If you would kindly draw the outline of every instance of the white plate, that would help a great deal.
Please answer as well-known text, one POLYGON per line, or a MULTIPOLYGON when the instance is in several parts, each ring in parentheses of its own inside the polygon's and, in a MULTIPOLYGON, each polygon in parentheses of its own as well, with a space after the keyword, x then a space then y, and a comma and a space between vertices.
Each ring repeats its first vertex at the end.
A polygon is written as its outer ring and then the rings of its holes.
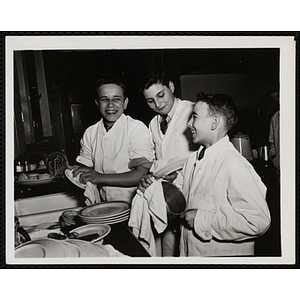
POLYGON ((98 221, 102 220, 103 221, 112 220, 124 217, 129 215, 130 214, 130 210, 127 211, 121 214, 115 215, 117 216, 103 217, 92 217, 80 216, 80 219, 83 220, 97 220, 95 221, 100 220, 98 221))
POLYGON ((80 249, 69 243, 63 242, 62 240, 62 243, 65 249, 65 257, 79 257, 80 255, 80 249))
POLYGON ((157 177, 161 177, 169 174, 177 170, 182 169, 183 166, 187 159, 188 158, 179 158, 172 162, 171 162, 166 166, 165 166, 158 170, 153 173, 153 175, 157 177))
POLYGON ((127 215, 127 216, 112 220, 105 220, 107 221, 99 220, 85 220, 84 222, 88 224, 103 224, 110 225, 120 223, 129 219, 129 215, 127 215))
POLYGON ((130 204, 124 201, 111 201, 107 202, 104 202, 90 206, 84 208, 79 211, 78 214, 79 216, 97 218, 105 217, 109 217, 121 215, 130 208, 130 204))
POLYGON ((31 186, 47 184, 51 183, 56 178, 52 177, 50 178, 44 179, 38 180, 40 179, 31 180, 21 181, 17 181, 15 182, 23 186, 31 186))
POLYGON ((15 258, 42 258, 46 257, 46 250, 44 246, 37 244, 24 244, 15 250, 15 258))
POLYGON ((15 253, 18 253, 18 257, 27 257, 25 256, 19 256, 20 255, 29 255, 28 250, 31 249, 31 250, 36 249, 34 250, 32 255, 37 255, 35 256, 29 256, 32 257, 42 257, 39 255, 42 255, 42 251, 44 251, 43 257, 65 257, 65 249, 60 241, 52 239, 44 238, 45 239, 40 239, 27 242, 15 249, 15 253), (22 250, 20 249, 22 248, 26 248, 27 249, 22 250))
POLYGON ((96 248, 92 243, 76 239, 70 239, 66 241, 66 242, 74 245, 80 248, 80 257, 96 257, 100 256, 99 253, 99 252, 96 248))
POLYGON ((65 173, 66 177, 74 184, 79 187, 83 189, 86 189, 86 184, 82 184, 78 179, 79 175, 78 175, 75 177, 73 177, 73 170, 67 169, 66 168, 65 173))
POLYGON ((76 232, 77 234, 78 232, 78 237, 76 238, 80 239, 80 237, 93 234, 97 234, 100 236, 96 239, 91 242, 96 242, 102 239, 110 233, 111 229, 112 228, 108 225, 96 224, 88 224, 90 225, 86 225, 78 227, 70 231, 70 233, 76 232))

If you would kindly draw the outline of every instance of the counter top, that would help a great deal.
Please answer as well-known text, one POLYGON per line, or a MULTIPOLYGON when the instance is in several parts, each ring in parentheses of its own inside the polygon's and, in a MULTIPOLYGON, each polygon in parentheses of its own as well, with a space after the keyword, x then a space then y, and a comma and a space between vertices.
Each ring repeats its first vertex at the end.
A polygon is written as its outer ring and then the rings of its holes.
POLYGON ((16 199, 39 196, 53 194, 63 192, 70 194, 73 194, 79 197, 83 198, 83 194, 84 190, 76 186, 72 183, 66 178, 62 177, 58 178, 55 178, 53 182, 47 184, 31 186, 24 186, 21 184, 15 183, 14 191, 14 195, 15 199, 16 199))
MULTIPOLYGON (((54 204, 58 202, 63 202, 62 196, 64 196, 66 201, 73 196, 80 202, 84 203, 83 190, 73 184, 67 178, 61 177, 63 178, 56 178, 53 182, 48 184, 29 187, 16 184, 15 187, 15 204, 17 204, 21 201, 22 206, 19 210, 26 211, 24 207, 27 202, 36 200, 41 202, 41 199, 48 200, 45 198, 50 197, 54 204), (21 200, 25 200, 26 197, 26 201, 22 201, 21 200)), ((127 221, 117 224, 110 225, 111 231, 108 236, 104 238, 104 244, 111 244, 114 248, 122 253, 131 257, 150 257, 149 253, 144 248, 133 234, 128 226, 127 225, 127 221)), ((33 225, 40 215, 44 221, 56 221, 57 215, 61 215, 61 211, 59 211, 55 214, 48 211, 44 213, 46 216, 39 212, 32 212, 34 215, 20 216, 20 220, 24 222, 24 220, 29 218, 32 219, 33 224, 28 225, 33 225), (51 219, 47 219, 47 215, 51 219)), ((26 224, 30 221, 26 220, 26 224)))

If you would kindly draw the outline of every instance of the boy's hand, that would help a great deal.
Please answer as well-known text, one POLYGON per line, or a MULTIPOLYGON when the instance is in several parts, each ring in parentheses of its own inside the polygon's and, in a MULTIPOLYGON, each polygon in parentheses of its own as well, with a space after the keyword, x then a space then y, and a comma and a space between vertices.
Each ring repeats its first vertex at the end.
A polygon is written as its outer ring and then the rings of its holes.
POLYGON ((143 194, 147 188, 153 183, 154 179, 153 175, 149 174, 146 174, 148 175, 145 175, 140 179, 139 184, 138 190, 139 189, 143 194))
POLYGON ((167 175, 161 177, 164 179, 170 182, 172 182, 177 178, 178 174, 178 172, 176 171, 173 172, 167 175))
POLYGON ((191 229, 194 228, 194 220, 197 213, 198 209, 191 209, 187 210, 183 213, 180 216, 180 218, 184 219, 188 225, 191 229))

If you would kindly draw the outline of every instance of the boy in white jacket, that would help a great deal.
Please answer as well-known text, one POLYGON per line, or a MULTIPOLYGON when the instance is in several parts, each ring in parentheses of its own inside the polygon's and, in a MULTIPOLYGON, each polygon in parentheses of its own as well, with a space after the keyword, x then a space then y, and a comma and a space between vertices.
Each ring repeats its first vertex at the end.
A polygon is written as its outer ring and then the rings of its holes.
MULTIPOLYGON (((175 158, 186 158, 198 148, 198 145, 193 144, 191 134, 188 129, 188 121, 190 120, 194 102, 179 99, 174 96, 175 87, 174 84, 163 70, 153 70, 145 75, 144 82, 141 90, 149 107, 158 114, 151 120, 149 127, 153 140, 156 160, 154 165, 158 166, 167 160, 175 158)), ((165 232, 160 235, 157 239, 157 256, 178 256, 179 252, 179 230, 175 225, 167 228, 165 232)), ((140 186, 146 186, 152 183, 150 174, 149 174, 140 179, 140 186)), ((178 172, 174 172, 163 177, 170 182, 176 178, 178 172)))
POLYGON ((237 151, 229 140, 227 133, 237 121, 237 111, 233 99, 223 94, 217 94, 212 96, 202 96, 195 105, 189 126, 194 142, 201 146, 198 151, 190 156, 183 169, 173 183, 182 191, 187 201, 187 210, 181 216, 183 222, 181 230, 180 251, 180 256, 248 256, 254 254, 254 239, 264 233, 270 225, 270 213, 265 199, 266 195, 266 188, 250 163, 237 151))

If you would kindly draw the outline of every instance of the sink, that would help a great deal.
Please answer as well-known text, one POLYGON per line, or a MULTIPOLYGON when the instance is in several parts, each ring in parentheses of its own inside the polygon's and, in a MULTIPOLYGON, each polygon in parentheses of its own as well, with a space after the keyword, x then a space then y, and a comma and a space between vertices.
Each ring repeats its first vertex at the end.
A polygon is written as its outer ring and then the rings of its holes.
POLYGON ((30 226, 39 224, 43 222, 57 222, 63 211, 70 209, 75 209, 77 210, 81 208, 82 202, 77 198, 73 195, 70 195, 66 193, 57 193, 53 194, 33 197, 24 198, 15 200, 14 205, 15 216, 19 218, 20 224, 22 226, 30 226))

